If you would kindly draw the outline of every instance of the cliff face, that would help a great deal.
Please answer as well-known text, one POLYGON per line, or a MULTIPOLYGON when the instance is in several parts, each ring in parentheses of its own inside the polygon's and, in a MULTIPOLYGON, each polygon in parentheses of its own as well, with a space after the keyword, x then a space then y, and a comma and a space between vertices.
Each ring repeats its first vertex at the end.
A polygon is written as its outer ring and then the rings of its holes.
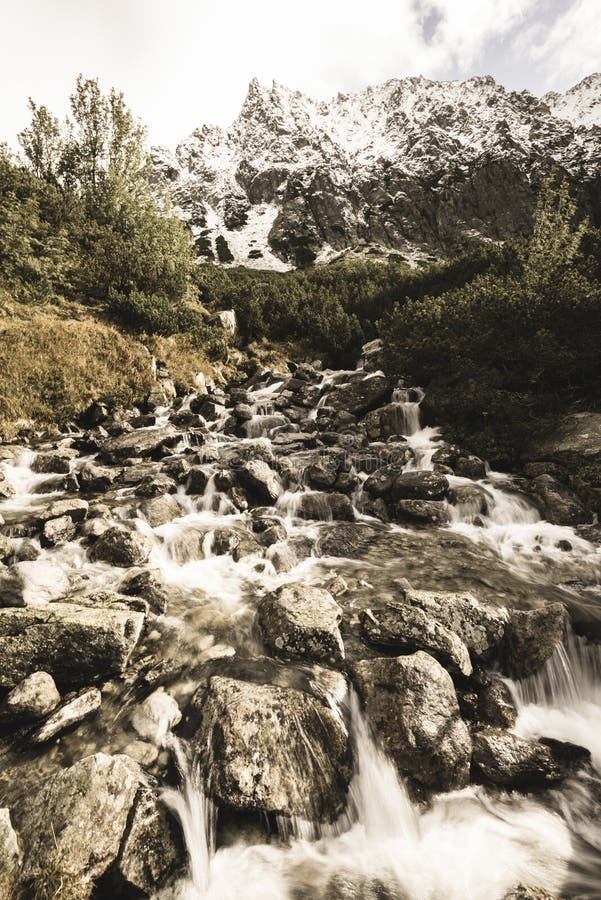
POLYGON ((392 81, 322 103, 274 83, 270 89, 252 81, 240 114, 228 130, 203 125, 178 146, 174 154, 157 147, 153 153, 157 180, 171 184, 176 201, 192 224, 201 251, 225 262, 280 268, 327 260, 344 251, 375 254, 399 253, 410 259, 449 255, 479 240, 503 240, 528 228, 538 182, 554 164, 564 171, 577 188, 583 210, 598 221, 601 180, 601 75, 592 75, 563 95, 550 94, 541 99, 526 91, 510 92, 487 76, 460 82, 438 82, 416 77, 392 81))

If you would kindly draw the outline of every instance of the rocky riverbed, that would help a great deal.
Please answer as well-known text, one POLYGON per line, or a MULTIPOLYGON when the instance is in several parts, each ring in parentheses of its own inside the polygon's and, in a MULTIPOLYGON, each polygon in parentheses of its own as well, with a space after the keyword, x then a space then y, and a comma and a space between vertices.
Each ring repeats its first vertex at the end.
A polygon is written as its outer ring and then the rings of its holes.
POLYGON ((600 550, 595 502, 572 489, 567 470, 553 460, 532 459, 517 476, 491 472, 486 463, 420 423, 421 390, 391 383, 369 347, 356 371, 324 371, 319 363, 290 364, 285 372, 266 370, 199 394, 179 398, 165 374, 141 410, 110 410, 97 403, 65 434, 24 435, 21 443, 0 447, 0 897, 116 897, 406 900, 601 897, 601 675, 600 550))

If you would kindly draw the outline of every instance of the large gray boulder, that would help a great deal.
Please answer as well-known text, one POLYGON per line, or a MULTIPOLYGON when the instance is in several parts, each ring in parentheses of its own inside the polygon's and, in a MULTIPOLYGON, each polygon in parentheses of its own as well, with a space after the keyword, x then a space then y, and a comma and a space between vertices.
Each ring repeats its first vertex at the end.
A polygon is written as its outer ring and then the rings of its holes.
POLYGON ((205 754, 205 773, 210 794, 222 805, 242 809, 253 809, 290 816, 298 816, 313 821, 334 820, 344 806, 346 790, 350 776, 348 735, 341 718, 304 691, 267 684, 256 684, 216 675, 195 696, 191 707, 201 719, 193 737, 193 744, 205 754))
POLYGON ((442 501, 410 499, 400 500, 394 504, 391 511, 391 515, 399 521, 414 522, 420 524, 430 524, 439 526, 443 526, 449 524, 451 520, 451 516, 448 504, 442 501))
POLYGON ((149 787, 141 787, 136 798, 129 820, 128 831, 122 845, 116 865, 119 876, 130 889, 141 892, 142 896, 152 896, 183 867, 185 860, 185 853, 166 811, 164 804, 149 787))
POLYGON ((535 501, 543 517, 553 524, 564 526, 575 526, 592 521, 592 515, 585 508, 575 493, 567 487, 548 474, 541 474, 532 481, 532 490, 535 501))
POLYGON ((142 502, 140 506, 140 510, 144 517, 152 528, 158 527, 168 523, 177 518, 185 514, 184 507, 176 497, 171 494, 164 494, 142 502))
POLYGON ((252 459, 242 465, 238 473, 241 484, 261 503, 273 505, 283 492, 283 487, 280 477, 263 459, 252 459))
POLYGON ((177 430, 170 424, 158 427, 150 427, 137 429, 106 440, 100 448, 100 457, 109 462, 118 462, 129 458, 148 457, 155 456, 164 446, 174 442, 177 437, 177 430))
POLYGON ((90 556, 93 561, 103 561, 118 567, 142 566, 146 563, 150 554, 152 547, 150 540, 144 535, 137 531, 129 530, 119 526, 114 526, 103 532, 93 545, 90 556))
POLYGON ((344 660, 344 647, 339 627, 343 611, 327 590, 307 585, 284 585, 275 592, 266 596, 259 605, 258 620, 265 643, 270 650, 279 655, 339 664, 344 660))
POLYGON ((36 896, 35 889, 36 881, 51 872, 66 879, 95 880, 103 874, 117 858, 128 820, 139 787, 141 772, 138 765, 125 755, 111 756, 99 753, 85 758, 50 778, 37 792, 29 793, 23 801, 15 807, 15 819, 23 844, 24 858, 22 872, 23 881, 32 891, 31 896, 36 896))
POLYGON ((72 521, 77 523, 81 522, 87 517, 89 509, 89 505, 87 501, 82 499, 65 499, 52 502, 49 506, 37 515, 37 520, 41 525, 49 520, 64 517, 68 517, 72 521))
POLYGON ((391 487, 391 497, 396 500, 411 500, 434 501, 442 500, 447 496, 449 489, 449 482, 445 476, 435 472, 425 471, 409 471, 398 474, 391 487))
POLYGON ((71 467, 71 461, 78 456, 76 449, 66 448, 56 450, 37 453, 34 458, 31 467, 34 472, 42 474, 69 474, 71 467))
POLYGON ((505 632, 503 666, 506 673, 512 677, 520 679, 528 677, 540 669, 563 641, 566 631, 568 620, 567 612, 563 604, 556 602, 547 604, 537 609, 523 611, 515 609, 511 610, 505 632))
POLYGON ((529 740, 499 728, 488 728, 474 734, 472 765, 475 774, 481 780, 501 787, 513 789, 530 789, 550 786, 560 781, 563 776, 562 770, 557 764, 550 749, 539 741, 529 740))
POLYGON ((367 715, 380 741, 395 763, 401 775, 408 777, 421 788, 436 790, 448 790, 465 786, 468 782, 472 746, 469 730, 460 715, 457 697, 451 677, 433 657, 421 650, 409 656, 381 658, 359 661, 354 667, 355 682, 365 705, 367 715))
POLYGON ((482 662, 492 659, 500 650, 506 626, 506 611, 483 605, 469 592, 454 592, 410 589, 405 592, 404 602, 411 606, 421 609, 429 616, 457 635, 467 647, 473 660, 482 662))
POLYGON ((472 665, 467 647, 454 632, 444 626, 417 606, 413 607, 408 604, 388 605, 382 609, 366 610, 361 615, 362 634, 368 642, 378 646, 400 651, 426 651, 448 669, 466 676, 472 675, 472 665))
POLYGON ((336 411, 342 410, 357 415, 362 414, 378 406, 386 399, 391 387, 388 380, 382 373, 374 373, 361 378, 356 377, 349 382, 337 385, 327 394, 326 405, 336 411))
POLYGON ((142 631, 145 616, 140 612, 127 610, 85 607, 72 603, 55 603, 45 607, 9 608, 0 610, 0 687, 12 688, 33 672, 42 670, 52 675, 59 686, 81 686, 123 672, 142 631))

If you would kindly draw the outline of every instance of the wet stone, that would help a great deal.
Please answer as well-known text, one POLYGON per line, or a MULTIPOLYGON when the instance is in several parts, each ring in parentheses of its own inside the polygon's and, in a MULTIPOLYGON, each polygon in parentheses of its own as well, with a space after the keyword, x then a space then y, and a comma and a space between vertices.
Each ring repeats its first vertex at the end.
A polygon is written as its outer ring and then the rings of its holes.
POLYGON ((43 724, 30 735, 29 740, 34 744, 41 744, 46 743, 70 728, 86 719, 95 713, 101 706, 101 694, 97 688, 89 688, 75 696, 67 699, 49 716, 43 724))
POLYGON ((195 697, 191 709, 201 718, 192 739, 199 750, 213 747, 212 759, 206 761, 206 773, 210 792, 220 804, 238 809, 255 809, 287 816, 300 816, 311 821, 332 821, 343 808, 350 771, 349 762, 348 734, 339 717, 305 691, 268 684, 257 684, 214 675, 195 697))
POLYGON ((286 585, 261 600, 258 612, 258 621, 265 643, 272 652, 285 657, 300 658, 338 664, 344 660, 344 647, 339 627, 343 611, 327 590, 306 585, 286 585))
POLYGON ((7 718, 13 721, 34 721, 45 717, 55 709, 61 699, 53 678, 47 672, 37 671, 24 679, 10 691, 4 702, 0 715, 1 718, 7 718))
POLYGON ((425 652, 420 651, 408 656, 362 660, 353 666, 354 680, 365 705, 366 713, 386 751, 393 759, 401 775, 409 777, 423 788, 435 790, 448 790, 465 786, 468 782, 472 746, 470 734, 460 715, 457 697, 450 675, 435 659, 425 652))
POLYGON ((98 538, 91 550, 91 557, 93 561, 103 561, 119 567, 139 566, 144 564, 150 555, 151 545, 148 539, 139 532, 130 531, 120 527, 116 526, 108 529, 98 538))
POLYGON ((503 663, 505 672, 513 678, 525 678, 539 670, 563 641, 568 621, 565 607, 560 603, 551 603, 537 609, 523 611, 514 609, 510 611, 505 634, 503 663))
POLYGON ((447 668, 466 676, 472 675, 472 666, 467 648, 458 636, 417 607, 399 604, 389 605, 383 609, 367 610, 362 613, 361 618, 362 632, 366 640, 375 645, 392 649, 413 651, 423 650, 431 655, 447 668))

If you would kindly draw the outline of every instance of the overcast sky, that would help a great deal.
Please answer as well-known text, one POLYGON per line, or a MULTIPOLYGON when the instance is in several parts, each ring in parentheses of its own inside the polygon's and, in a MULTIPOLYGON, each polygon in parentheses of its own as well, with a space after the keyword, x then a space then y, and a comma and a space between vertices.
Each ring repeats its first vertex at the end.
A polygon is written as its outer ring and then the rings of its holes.
POLYGON ((539 95, 550 89, 565 90, 590 72, 601 70, 601 0, 31 0, 0 0, 0 81, 2 88, 0 139, 14 143, 16 133, 26 124, 28 95, 63 116, 76 75, 98 76, 104 88, 114 86, 124 91, 130 106, 148 127, 151 142, 173 146, 196 126, 207 122, 227 125, 236 116, 252 76, 267 84, 274 80, 321 98, 356 89, 392 77, 421 74, 433 78, 451 79, 489 73, 510 88, 527 88, 539 95))

